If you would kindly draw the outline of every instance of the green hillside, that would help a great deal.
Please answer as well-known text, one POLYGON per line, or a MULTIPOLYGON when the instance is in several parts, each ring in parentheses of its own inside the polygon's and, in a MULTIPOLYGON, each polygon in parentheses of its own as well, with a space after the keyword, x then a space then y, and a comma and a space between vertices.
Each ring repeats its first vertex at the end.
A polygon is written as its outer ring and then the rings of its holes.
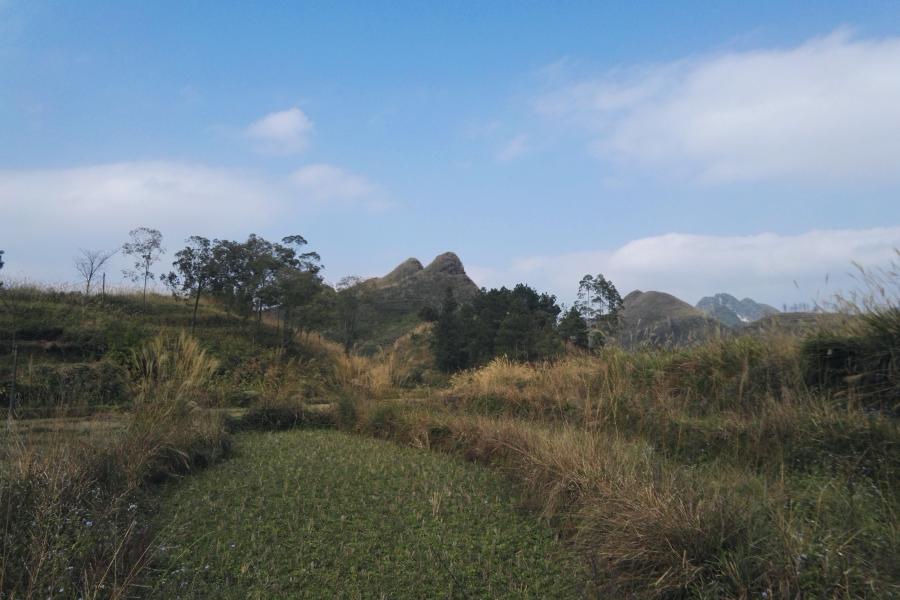
MULTIPOLYGON (((12 338, 15 333, 20 368, 16 391, 16 409, 20 416, 50 416, 62 408, 86 413, 98 409, 132 404, 134 392, 132 382, 134 354, 156 338, 174 339, 190 328, 192 305, 176 298, 152 294, 143 303, 140 294, 111 294, 85 297, 81 292, 65 292, 33 286, 6 288, 4 297, 14 311, 0 311, 0 372, 10 373, 12 365, 12 338)), ((194 337, 219 363, 211 387, 203 393, 206 405, 246 406, 260 395, 272 390, 271 375, 290 363, 294 386, 289 393, 312 397, 325 392, 338 348, 312 336, 297 336, 287 344, 277 323, 264 317, 260 328, 253 318, 237 316, 216 302, 204 300, 199 307, 194 337)), ((4 378, 0 390, 6 398, 10 381, 4 378)))

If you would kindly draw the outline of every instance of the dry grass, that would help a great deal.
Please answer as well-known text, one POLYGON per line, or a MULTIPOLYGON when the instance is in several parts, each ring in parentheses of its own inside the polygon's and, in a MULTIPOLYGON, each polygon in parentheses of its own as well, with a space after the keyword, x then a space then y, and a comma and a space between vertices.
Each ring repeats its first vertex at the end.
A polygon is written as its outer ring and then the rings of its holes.
POLYGON ((348 392, 359 398, 374 399, 396 396, 409 380, 413 367, 409 358, 408 335, 396 341, 389 351, 382 350, 373 357, 338 354, 333 357, 333 382, 338 389, 348 392))
POLYGON ((184 336, 174 339, 156 339, 134 358, 136 401, 130 412, 117 417, 121 427, 78 428, 69 426, 11 429, 2 440, 0 470, 0 520, 3 524, 2 566, 0 570, 0 593, 5 597, 25 598, 50 597, 116 598, 134 595, 136 577, 152 557, 154 532, 149 529, 145 485, 214 461, 228 453, 229 442, 220 416, 196 408, 215 365, 193 340, 184 336))
POLYGON ((460 454, 471 460, 497 466, 519 486, 526 505, 558 525, 593 569, 597 588, 601 594, 649 597, 888 597, 900 594, 900 561, 895 548, 900 539, 896 492, 900 461, 900 427, 890 414, 861 409, 841 389, 826 393, 806 386, 798 338, 774 331, 764 338, 721 338, 691 350, 645 350, 633 353, 608 348, 596 355, 572 355, 554 363, 520 364, 500 358, 485 368, 455 375, 449 388, 417 403, 369 399, 357 402, 356 430, 420 446, 460 454))

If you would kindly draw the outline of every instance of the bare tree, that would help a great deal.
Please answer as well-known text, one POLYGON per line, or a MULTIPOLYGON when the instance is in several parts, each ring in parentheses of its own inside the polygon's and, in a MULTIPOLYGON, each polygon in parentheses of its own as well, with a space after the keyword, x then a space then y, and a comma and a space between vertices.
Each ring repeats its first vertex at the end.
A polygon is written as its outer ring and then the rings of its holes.
POLYGON ((134 270, 123 270, 123 274, 137 284, 143 283, 143 301, 145 305, 148 280, 152 280, 156 277, 150 270, 153 264, 159 261, 165 250, 162 246, 162 235, 158 230, 142 227, 129 231, 132 241, 122 245, 124 254, 134 257, 134 270))
POLYGON ((86 296, 90 294, 91 285, 94 278, 104 267, 109 259, 118 252, 118 249, 110 250, 90 250, 80 249, 81 256, 76 255, 73 259, 77 270, 86 286, 85 291, 86 296))

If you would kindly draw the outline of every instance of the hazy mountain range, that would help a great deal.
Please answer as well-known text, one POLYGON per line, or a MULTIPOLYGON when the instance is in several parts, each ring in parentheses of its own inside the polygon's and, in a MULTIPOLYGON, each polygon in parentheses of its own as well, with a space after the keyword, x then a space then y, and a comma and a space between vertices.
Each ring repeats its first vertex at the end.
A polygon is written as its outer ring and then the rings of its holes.
POLYGON ((734 297, 726 293, 720 293, 710 297, 703 297, 695 307, 732 327, 739 327, 744 324, 752 322, 765 316, 780 313, 780 311, 771 306, 756 302, 749 298, 738 300, 734 297))

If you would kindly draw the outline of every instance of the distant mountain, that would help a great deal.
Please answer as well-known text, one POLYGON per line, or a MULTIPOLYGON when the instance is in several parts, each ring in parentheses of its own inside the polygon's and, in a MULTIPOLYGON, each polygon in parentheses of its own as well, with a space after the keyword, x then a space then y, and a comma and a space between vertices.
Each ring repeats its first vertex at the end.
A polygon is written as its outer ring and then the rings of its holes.
POLYGON ((448 252, 438 256, 425 268, 417 258, 407 259, 387 275, 374 280, 376 286, 382 293, 384 299, 403 304, 403 308, 417 310, 427 304, 434 304, 443 298, 447 287, 451 287, 460 303, 471 299, 480 289, 468 276, 461 261, 455 253, 448 252))
POLYGON ((461 304, 470 301, 480 289, 468 276, 461 261, 455 253, 448 252, 438 256, 425 268, 417 258, 409 258, 385 276, 373 279, 377 292, 373 308, 362 323, 364 339, 359 350, 364 353, 375 352, 380 347, 385 347, 401 336, 411 331, 422 322, 418 315, 419 310, 425 306, 438 306, 444 298, 448 287, 452 288, 455 297, 461 304))
POLYGON ((719 320, 681 300, 667 293, 651 291, 643 292, 637 290, 628 294, 623 300, 623 309, 619 312, 622 322, 617 338, 620 345, 626 348, 631 348, 644 344, 662 345, 669 347, 690 345, 701 342, 711 336, 731 331, 731 327, 719 320))
POLYGON ((697 303, 696 308, 716 318, 732 327, 739 327, 744 324, 755 321, 765 316, 780 313, 777 309, 768 305, 756 302, 749 298, 738 301, 735 297, 725 293, 719 293, 712 297, 704 297, 697 303))

